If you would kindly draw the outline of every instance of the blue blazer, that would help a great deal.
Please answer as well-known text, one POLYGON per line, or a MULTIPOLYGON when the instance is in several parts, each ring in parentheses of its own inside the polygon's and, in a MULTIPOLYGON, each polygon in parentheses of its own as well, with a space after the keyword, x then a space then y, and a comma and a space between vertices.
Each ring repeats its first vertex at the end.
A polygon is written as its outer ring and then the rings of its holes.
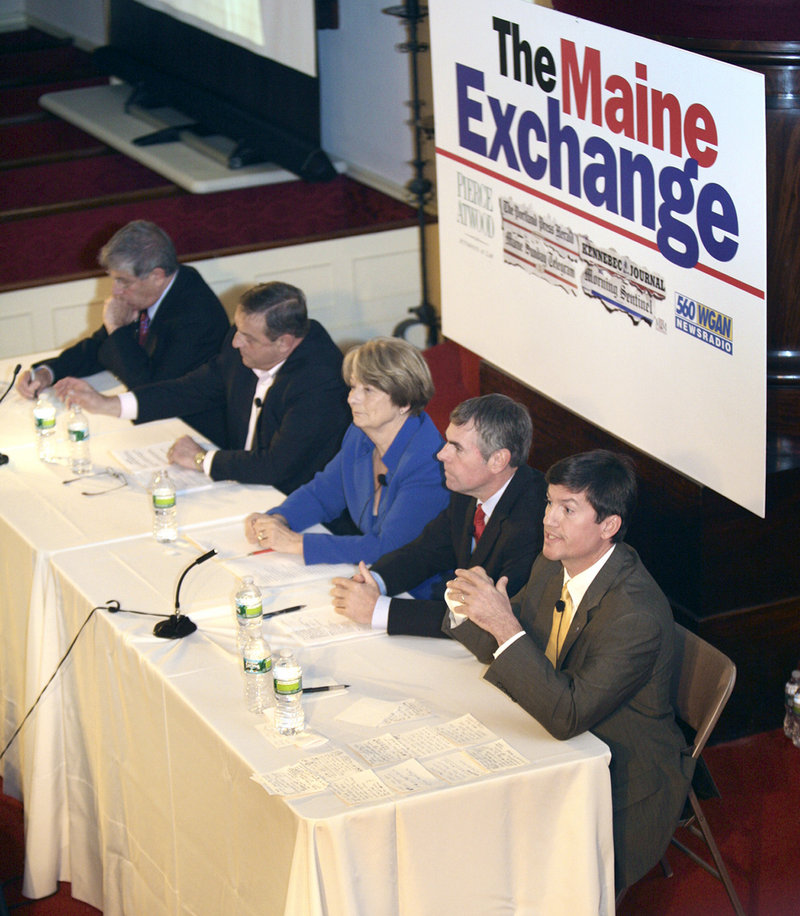
POLYGON ((305 534, 303 540, 304 559, 306 563, 373 562, 386 553, 414 539, 426 524, 448 505, 449 494, 444 485, 442 469, 435 455, 443 445, 443 439, 425 412, 420 415, 408 417, 384 456, 387 484, 382 490, 377 514, 373 514, 373 478, 372 455, 375 444, 360 430, 351 424, 346 433, 340 451, 313 479, 290 495, 281 506, 269 511, 284 516, 292 530, 303 531, 311 525, 336 520, 346 508, 360 535, 305 534))

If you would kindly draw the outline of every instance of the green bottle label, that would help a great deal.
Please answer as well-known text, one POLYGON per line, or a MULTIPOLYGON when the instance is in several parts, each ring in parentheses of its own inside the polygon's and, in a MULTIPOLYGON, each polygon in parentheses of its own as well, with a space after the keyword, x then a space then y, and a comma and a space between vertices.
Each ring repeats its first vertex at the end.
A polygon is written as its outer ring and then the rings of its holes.
POLYGON ((248 673, 255 673, 268 674, 271 670, 272 666, 271 657, 256 659, 249 659, 245 657, 243 660, 244 671, 248 673))
POLYGON ((275 692, 281 695, 290 695, 298 693, 302 690, 302 678, 297 678, 299 679, 289 681, 276 679, 274 683, 275 692))

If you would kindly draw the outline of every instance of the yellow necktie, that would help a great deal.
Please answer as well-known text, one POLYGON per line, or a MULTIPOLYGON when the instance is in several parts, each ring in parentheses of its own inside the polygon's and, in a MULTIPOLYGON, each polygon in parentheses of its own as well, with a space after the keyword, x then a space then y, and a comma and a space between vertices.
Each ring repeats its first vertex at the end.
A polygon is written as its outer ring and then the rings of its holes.
POLYGON ((545 653, 547 658, 555 668, 559 652, 567 633, 572 617, 572 601, 567 588, 567 583, 563 584, 560 602, 554 607, 552 620, 551 631, 545 653), (563 609, 559 611, 559 607, 563 602, 563 609))

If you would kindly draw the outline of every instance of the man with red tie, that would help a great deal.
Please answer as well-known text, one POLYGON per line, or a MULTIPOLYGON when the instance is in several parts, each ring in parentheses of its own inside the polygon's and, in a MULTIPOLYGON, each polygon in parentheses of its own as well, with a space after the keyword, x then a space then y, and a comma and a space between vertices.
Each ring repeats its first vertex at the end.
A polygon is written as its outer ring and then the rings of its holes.
POLYGON ((335 578, 332 593, 335 609, 349 618, 395 634, 443 637, 442 624, 447 608, 444 598, 445 584, 454 568, 480 566, 494 577, 507 576, 511 593, 526 583, 534 558, 541 549, 545 486, 543 475, 526 464, 532 441, 531 420, 525 408, 504 395, 492 394, 464 401, 452 411, 445 444, 437 455, 444 468, 446 485, 452 493, 448 507, 428 524, 416 540, 382 557, 369 570, 363 562, 353 579, 335 578), (390 598, 435 577, 434 600, 390 598))
POLYGON ((139 220, 122 227, 99 252, 98 261, 112 279, 112 295, 104 302, 102 326, 90 336, 69 347, 56 357, 46 360, 21 374, 17 384, 18 391, 25 397, 35 398, 42 389, 67 376, 83 377, 104 370, 110 371, 130 388, 150 382, 176 378, 203 364, 217 353, 231 324, 220 301, 195 269, 179 264, 171 239, 155 224, 139 220))

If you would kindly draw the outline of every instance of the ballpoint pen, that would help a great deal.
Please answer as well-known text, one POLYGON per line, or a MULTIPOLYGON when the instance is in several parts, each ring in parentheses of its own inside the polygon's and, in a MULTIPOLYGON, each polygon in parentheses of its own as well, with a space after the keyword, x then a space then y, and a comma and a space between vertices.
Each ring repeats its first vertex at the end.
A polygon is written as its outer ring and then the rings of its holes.
POLYGON ((273 551, 273 548, 263 548, 261 549, 255 550, 248 553, 247 556, 253 556, 273 551))
POLYGON ((269 612, 263 613, 263 618, 268 618, 279 615, 303 609, 306 605, 297 605, 269 612))

